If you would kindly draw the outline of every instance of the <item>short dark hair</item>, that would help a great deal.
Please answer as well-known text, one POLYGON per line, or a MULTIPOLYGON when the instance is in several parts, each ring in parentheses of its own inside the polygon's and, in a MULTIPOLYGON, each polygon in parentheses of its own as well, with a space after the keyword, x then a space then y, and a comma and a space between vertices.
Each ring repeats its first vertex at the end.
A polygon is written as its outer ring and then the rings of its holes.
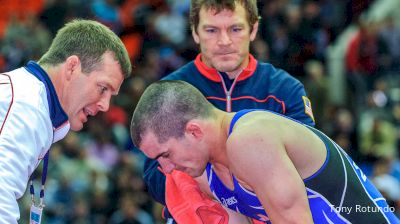
POLYGON ((72 55, 77 55, 81 61, 82 67, 82 71, 86 73, 90 73, 98 67, 99 63, 102 63, 102 56, 108 51, 112 53, 115 59, 119 63, 122 72, 125 78, 130 76, 132 68, 129 56, 124 45, 118 36, 106 26, 96 21, 88 20, 76 19, 64 25, 57 33, 49 49, 41 58, 38 62, 40 65, 44 65, 54 66, 64 62, 66 58, 72 55))
POLYGON ((197 33, 197 28, 199 23, 200 17, 200 11, 203 7, 207 10, 211 9, 215 9, 217 14, 223 10, 227 9, 234 12, 237 3, 241 4, 245 9, 247 17, 247 20, 252 30, 253 25, 260 19, 259 15, 256 0, 191 0, 190 13, 189 17, 190 21, 190 25, 197 33))
POLYGON ((147 87, 140 99, 133 114, 130 128, 132 140, 135 146, 139 147, 142 140, 142 136, 148 133, 148 131, 152 131, 158 139, 159 143, 163 143, 173 137, 177 139, 183 137, 185 128, 189 121, 196 118, 207 118, 213 115, 213 108, 212 104, 208 102, 201 92, 191 85, 183 81, 169 80, 162 80, 154 83, 147 87))

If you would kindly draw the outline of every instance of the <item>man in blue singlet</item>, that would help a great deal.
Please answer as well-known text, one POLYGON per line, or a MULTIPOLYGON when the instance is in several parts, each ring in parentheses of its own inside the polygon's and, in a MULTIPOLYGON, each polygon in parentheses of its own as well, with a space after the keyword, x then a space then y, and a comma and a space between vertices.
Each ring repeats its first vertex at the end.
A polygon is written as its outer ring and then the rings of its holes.
POLYGON ((164 172, 170 173, 174 170, 182 171, 207 183, 207 188, 202 188, 205 192, 219 201, 222 205, 246 216, 268 223, 392 223, 400 223, 393 213, 394 208, 390 208, 383 197, 346 153, 334 142, 321 132, 316 129, 275 113, 264 110, 243 110, 236 113, 230 113, 219 110, 209 103, 197 89, 184 81, 159 81, 149 86, 142 96, 134 112, 131 125, 132 141, 149 157, 158 160, 164 172), (202 175, 206 169, 207 176, 202 175))

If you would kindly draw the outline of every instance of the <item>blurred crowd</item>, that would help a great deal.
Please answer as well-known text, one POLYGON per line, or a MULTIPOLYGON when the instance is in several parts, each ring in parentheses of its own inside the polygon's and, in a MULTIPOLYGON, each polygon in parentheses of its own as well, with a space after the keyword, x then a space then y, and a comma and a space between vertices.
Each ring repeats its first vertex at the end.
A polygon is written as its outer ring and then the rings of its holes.
MULTIPOLYGON (((114 98, 109 112, 90 119, 83 132, 70 134, 62 141, 51 148, 48 177, 45 194, 45 216, 43 222, 51 224, 76 223, 142 223, 162 223, 161 207, 148 196, 142 178, 143 155, 132 146, 129 134, 130 117, 141 94, 148 84, 157 80, 195 58, 199 50, 192 39, 187 17, 190 5, 190 0, 90 0, 86 1, 72 0, 3 0, 1 4, 0 27, 0 72, 8 71, 24 65, 28 60, 37 60, 47 49, 57 30, 66 22, 74 18, 90 18, 104 23, 120 36, 127 48, 134 66, 132 77, 125 81, 118 96, 114 98)), ((400 24, 394 15, 388 15, 383 21, 372 21, 362 16, 362 12, 373 6, 374 0, 270 0, 258 2, 261 16, 259 33, 251 48, 251 52, 258 60, 268 62, 287 71, 302 81, 312 103, 317 127, 325 132, 348 152, 382 192, 400 216, 400 24), (329 80, 326 65, 328 47, 335 42, 340 34, 350 25, 357 27, 356 32, 349 38, 345 56, 339 59, 344 61, 346 74, 346 101, 341 104, 332 104, 328 94, 335 86, 329 80)), ((21 223, 27 223, 30 198, 28 193, 20 200, 21 212, 21 223)), ((39 179, 41 170, 37 169, 34 175, 39 179)))

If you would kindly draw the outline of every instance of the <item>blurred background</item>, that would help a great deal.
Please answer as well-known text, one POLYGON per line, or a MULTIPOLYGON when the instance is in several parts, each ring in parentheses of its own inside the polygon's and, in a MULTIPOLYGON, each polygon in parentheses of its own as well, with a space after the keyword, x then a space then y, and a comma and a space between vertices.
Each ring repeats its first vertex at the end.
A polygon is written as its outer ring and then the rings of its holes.
MULTIPOLYGON (((75 18, 88 18, 97 20, 108 26, 121 37, 127 48, 134 67, 132 77, 125 81, 118 96, 114 98, 109 112, 90 119, 81 133, 70 132, 64 140, 54 145, 51 150, 45 200, 46 205, 43 223, 53 224, 74 223, 119 223, 164 223, 161 217, 161 207, 148 196, 141 177, 142 173, 143 155, 132 147, 129 134, 130 117, 141 94, 147 85, 159 79, 195 58, 199 50, 191 37, 188 22, 190 0, 0 0, 0 72, 9 71, 24 65, 28 60, 38 60, 47 49, 57 30, 66 22, 75 18)), ((302 81, 311 100, 317 127, 326 133, 347 151, 382 192, 400 217, 400 163, 399 159, 400 145, 400 0, 258 0, 261 18, 258 36, 251 46, 251 52, 260 61, 265 61, 285 70, 302 81)), ((28 191, 19 202, 21 210, 21 223, 28 223, 28 212, 30 205, 30 196, 28 191)), ((40 177, 41 165, 33 175, 40 177)), ((40 185, 38 180, 35 184, 37 190, 40 185)))

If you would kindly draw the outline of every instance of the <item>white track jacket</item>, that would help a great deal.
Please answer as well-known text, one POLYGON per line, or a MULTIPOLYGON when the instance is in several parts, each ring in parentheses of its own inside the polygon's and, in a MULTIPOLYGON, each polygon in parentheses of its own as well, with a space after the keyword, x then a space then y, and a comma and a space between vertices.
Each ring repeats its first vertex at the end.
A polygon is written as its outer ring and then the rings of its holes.
POLYGON ((7 73, 0 74, 0 223, 6 223, 11 224, 16 223, 20 215, 17 201, 24 193, 30 176, 48 151, 52 143, 65 137, 69 129, 68 119, 61 107, 50 79, 44 70, 35 62, 31 61, 26 66, 7 73))

